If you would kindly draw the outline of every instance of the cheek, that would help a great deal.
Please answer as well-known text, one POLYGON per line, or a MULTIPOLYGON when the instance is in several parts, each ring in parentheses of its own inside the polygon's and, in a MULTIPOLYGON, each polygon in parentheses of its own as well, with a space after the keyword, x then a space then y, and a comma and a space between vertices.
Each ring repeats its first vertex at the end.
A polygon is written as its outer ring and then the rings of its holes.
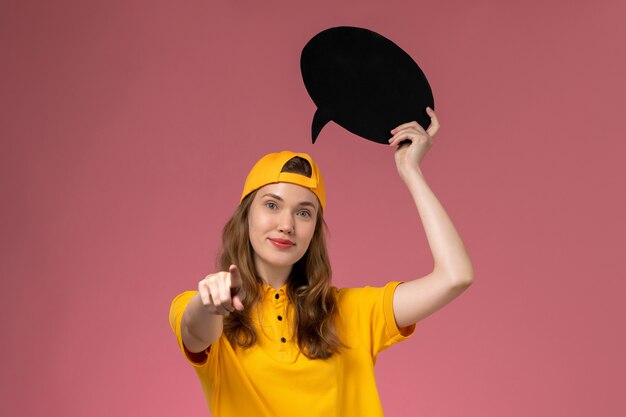
POLYGON ((270 217, 266 216, 259 215, 256 211, 251 211, 248 220, 249 238, 252 242, 253 240, 262 238, 262 236, 268 229, 270 222, 270 217))
POLYGON ((306 229, 303 234, 305 237, 307 244, 307 248, 310 243, 314 234, 315 228, 315 224, 311 224, 313 225, 307 225, 306 229))
POLYGON ((250 242, 252 243, 254 242, 257 229, 257 225, 252 212, 251 212, 249 217, 248 220, 248 237, 250 242))

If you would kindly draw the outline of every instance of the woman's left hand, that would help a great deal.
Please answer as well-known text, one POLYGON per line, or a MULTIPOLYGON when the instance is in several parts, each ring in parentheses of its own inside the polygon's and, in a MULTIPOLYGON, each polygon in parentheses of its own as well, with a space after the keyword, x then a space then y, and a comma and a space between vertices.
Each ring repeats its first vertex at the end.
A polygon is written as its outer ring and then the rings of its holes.
POLYGON ((394 157, 399 174, 403 176, 407 174, 411 171, 419 171, 420 164, 425 155, 432 145, 433 139, 440 127, 439 122, 433 110, 427 107, 426 111, 431 119, 431 123, 426 131, 415 121, 403 124, 390 131, 393 136, 389 140, 390 146, 397 146, 394 157), (411 142, 398 145, 404 141, 409 141, 411 142))

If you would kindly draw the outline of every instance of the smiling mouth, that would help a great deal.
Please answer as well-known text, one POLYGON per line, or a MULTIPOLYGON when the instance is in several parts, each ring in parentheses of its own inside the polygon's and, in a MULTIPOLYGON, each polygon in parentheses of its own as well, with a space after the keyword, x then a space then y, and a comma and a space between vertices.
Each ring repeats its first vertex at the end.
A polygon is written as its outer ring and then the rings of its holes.
POLYGON ((280 248, 287 248, 295 246, 295 243, 289 240, 281 239, 274 239, 270 238, 269 240, 276 246, 280 248))

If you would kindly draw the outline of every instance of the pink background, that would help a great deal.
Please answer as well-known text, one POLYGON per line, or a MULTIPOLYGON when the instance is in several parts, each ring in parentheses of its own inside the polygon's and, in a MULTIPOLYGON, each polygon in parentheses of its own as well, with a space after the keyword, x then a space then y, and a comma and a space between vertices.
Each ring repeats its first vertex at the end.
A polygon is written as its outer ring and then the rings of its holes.
POLYGON ((331 123, 322 132, 316 145, 310 145, 310 124, 315 109, 301 81, 298 56, 305 43, 320 30, 339 25, 365 26, 392 39, 416 59, 430 79, 443 129, 423 165, 428 180, 457 225, 474 260, 477 278, 473 287, 453 304, 418 325, 414 338, 380 355, 377 371, 383 404, 387 416, 622 416, 626 414, 624 239, 626 231, 625 162, 625 8, 623 1, 440 1, 436 2, 376 1, 56 1, 2 1, 0 12, 1 56, 1 218, 1 416, 207 416, 206 406, 195 374, 180 355, 166 319, 170 301, 178 292, 192 287, 213 268, 221 226, 235 207, 248 168, 262 153, 287 148, 313 153, 327 178, 331 254, 337 286, 381 285, 390 280, 409 279, 428 273, 433 264, 413 203, 395 171, 391 149, 359 139, 331 123))

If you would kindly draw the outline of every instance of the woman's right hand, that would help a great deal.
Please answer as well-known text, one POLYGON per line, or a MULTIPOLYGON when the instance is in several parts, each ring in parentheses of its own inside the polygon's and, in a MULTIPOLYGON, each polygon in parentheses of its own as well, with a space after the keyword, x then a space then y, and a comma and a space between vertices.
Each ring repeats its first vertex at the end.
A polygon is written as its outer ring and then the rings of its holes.
POLYGON ((237 266, 231 265, 228 272, 223 271, 209 275, 199 282, 198 286, 198 290, 202 303, 209 313, 218 315, 227 316, 235 310, 240 311, 244 309, 239 293, 242 285, 242 281, 237 266))

